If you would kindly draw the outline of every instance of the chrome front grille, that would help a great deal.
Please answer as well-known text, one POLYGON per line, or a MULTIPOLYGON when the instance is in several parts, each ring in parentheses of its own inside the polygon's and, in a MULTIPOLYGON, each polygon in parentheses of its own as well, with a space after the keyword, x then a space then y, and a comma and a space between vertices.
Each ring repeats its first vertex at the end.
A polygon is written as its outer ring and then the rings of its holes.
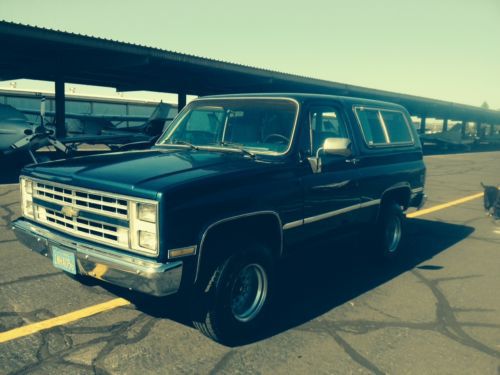
POLYGON ((45 211, 46 220, 51 223, 60 227, 60 229, 68 229, 75 230, 93 237, 113 241, 118 241, 118 227, 111 225, 85 219, 68 217, 61 213, 46 208, 45 211))
POLYGON ((33 181, 33 190, 35 218, 38 222, 76 236, 105 243, 120 248, 129 249, 129 227, 128 223, 129 209, 129 201, 120 197, 114 197, 110 194, 95 191, 91 192, 76 188, 44 182, 33 181), (64 208, 69 208, 69 214, 64 208))
POLYGON ((81 208, 91 212, 123 219, 127 219, 128 215, 128 202, 123 199, 118 199, 109 195, 90 193, 81 190, 53 185, 45 183, 34 182, 34 197, 38 197, 46 201, 58 204, 69 204, 74 207, 81 208))
POLYGON ((115 216, 127 217, 128 213, 128 208, 127 201, 93 194, 79 192, 77 191, 75 192, 76 198, 76 206, 89 208, 91 210, 97 210, 112 213, 117 215, 115 216))

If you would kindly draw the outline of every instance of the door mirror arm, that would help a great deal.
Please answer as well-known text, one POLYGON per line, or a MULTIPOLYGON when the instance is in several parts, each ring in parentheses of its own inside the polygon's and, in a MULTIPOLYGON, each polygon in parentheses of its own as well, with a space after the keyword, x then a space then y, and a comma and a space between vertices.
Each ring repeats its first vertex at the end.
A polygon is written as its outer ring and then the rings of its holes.
POLYGON ((322 160, 320 156, 320 153, 324 151, 324 147, 320 147, 317 151, 315 155, 316 156, 311 156, 307 158, 310 164, 313 173, 321 173, 322 167, 322 160))
POLYGON ((313 173, 321 173, 321 169, 322 165, 321 159, 318 155, 316 156, 311 156, 307 158, 308 161, 311 167, 313 173))

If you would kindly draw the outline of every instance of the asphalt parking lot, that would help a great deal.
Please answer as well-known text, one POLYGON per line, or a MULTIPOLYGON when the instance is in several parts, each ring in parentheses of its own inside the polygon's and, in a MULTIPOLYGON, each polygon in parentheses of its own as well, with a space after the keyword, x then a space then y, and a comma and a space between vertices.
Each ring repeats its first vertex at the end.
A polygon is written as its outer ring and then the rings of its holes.
POLYGON ((490 184, 500 184, 500 151, 462 154, 426 156, 428 207, 442 207, 434 211, 424 211, 407 221, 406 253, 393 264, 380 264, 369 256, 369 247, 360 240, 342 244, 323 241, 309 244, 308 257, 287 260, 279 270, 280 284, 272 324, 250 343, 232 348, 219 345, 202 336, 191 326, 181 300, 177 297, 158 299, 147 298, 99 283, 81 284, 53 268, 50 262, 20 245, 9 228, 10 221, 19 216, 19 197, 17 184, 0 184, 0 336, 16 329, 120 298, 127 300, 120 307, 21 337, 13 335, 0 344, 0 373, 142 374, 219 373, 305 374, 309 373, 350 374, 500 374, 500 227, 485 215, 482 205, 480 181, 490 184), (464 196, 472 199, 458 202, 464 196), (450 206, 438 206, 452 201, 450 206))

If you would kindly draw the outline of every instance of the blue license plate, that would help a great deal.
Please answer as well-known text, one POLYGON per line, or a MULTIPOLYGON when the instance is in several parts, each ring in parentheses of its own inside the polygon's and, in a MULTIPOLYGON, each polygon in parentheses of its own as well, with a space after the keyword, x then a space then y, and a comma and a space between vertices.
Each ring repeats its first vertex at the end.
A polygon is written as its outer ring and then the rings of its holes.
POLYGON ((52 256, 53 264, 55 267, 65 271, 72 274, 76 275, 76 266, 75 255, 72 253, 59 248, 55 246, 52 246, 52 256))

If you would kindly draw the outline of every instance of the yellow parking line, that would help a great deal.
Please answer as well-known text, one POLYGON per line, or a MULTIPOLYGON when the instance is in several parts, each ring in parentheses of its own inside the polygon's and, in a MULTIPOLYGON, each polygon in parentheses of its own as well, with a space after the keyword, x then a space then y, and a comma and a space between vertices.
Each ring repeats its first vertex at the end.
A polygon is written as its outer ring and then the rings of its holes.
POLYGON ((106 311, 122 306, 125 306, 131 304, 128 300, 121 298, 117 298, 112 300, 76 311, 43 321, 31 324, 0 333, 0 343, 6 342, 15 339, 36 333, 40 331, 48 329, 75 321, 106 311))
MULTIPOLYGON (((53 318, 43 321, 31 324, 0 333, 0 343, 6 342, 12 340, 58 326, 66 324, 103 312, 119 307, 128 305, 131 303, 127 300, 122 298, 117 298, 106 302, 92 306, 53 318)), ((484 193, 479 193, 473 195, 425 209, 414 212, 407 215, 408 218, 412 218, 424 215, 453 206, 460 204, 482 197, 484 193)))
POLYGON ((454 206, 460 204, 479 198, 483 196, 483 193, 478 193, 473 195, 465 197, 446 203, 438 205, 425 209, 417 211, 411 213, 406 215, 408 218, 412 218, 417 217, 431 213, 437 211, 454 206))

